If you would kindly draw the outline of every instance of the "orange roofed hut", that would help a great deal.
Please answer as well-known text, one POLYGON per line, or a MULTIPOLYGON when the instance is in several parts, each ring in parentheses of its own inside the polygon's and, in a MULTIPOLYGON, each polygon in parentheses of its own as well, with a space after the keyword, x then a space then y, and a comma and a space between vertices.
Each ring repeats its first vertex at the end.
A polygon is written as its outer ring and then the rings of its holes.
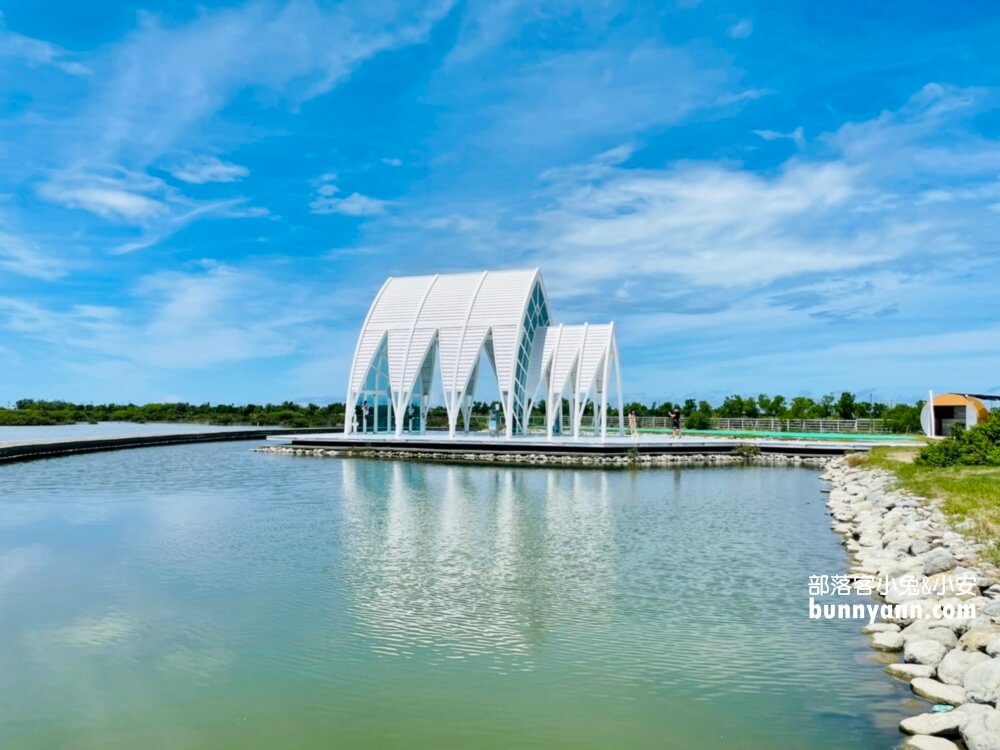
POLYGON ((925 404, 921 413, 921 426, 925 434, 937 436, 948 436, 956 424, 968 429, 974 426, 987 418, 989 413, 986 407, 980 399, 972 395, 953 393, 946 393, 933 396, 933 408, 930 403, 925 404))

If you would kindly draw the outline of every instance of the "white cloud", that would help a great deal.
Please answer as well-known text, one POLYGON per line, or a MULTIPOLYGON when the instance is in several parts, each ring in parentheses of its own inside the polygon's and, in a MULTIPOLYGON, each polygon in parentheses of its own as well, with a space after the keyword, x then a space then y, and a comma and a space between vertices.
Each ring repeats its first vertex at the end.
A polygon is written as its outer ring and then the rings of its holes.
POLYGON ((753 101, 768 96, 773 95, 776 91, 766 88, 753 88, 738 92, 734 94, 726 94, 720 97, 717 103, 720 105, 729 105, 738 104, 749 101, 753 101))
POLYGON ((965 89, 933 83, 925 86, 911 97, 899 110, 882 112, 878 117, 866 121, 846 124, 823 138, 827 143, 841 153, 845 160, 866 164, 887 180, 901 179, 908 184, 914 174, 934 174, 937 181, 967 179, 973 176, 1000 173, 1000 141, 986 138, 967 127, 966 121, 981 112, 990 110, 997 105, 997 92, 972 88, 965 89), (962 138, 948 137, 948 129, 958 129, 962 134, 962 138))
POLYGON ((52 186, 42 187, 42 196, 70 207, 84 209, 105 218, 114 218, 141 222, 162 214, 165 210, 163 204, 148 197, 127 191, 100 187, 59 188, 52 186))
POLYGON ((172 204, 170 215, 157 223, 151 228, 145 229, 138 238, 121 243, 112 250, 118 254, 126 254, 154 246, 164 241, 181 229, 200 219, 210 216, 244 218, 255 218, 269 215, 266 209, 249 208, 241 210, 239 206, 246 200, 238 197, 237 199, 197 203, 186 202, 172 204))
POLYGON ((358 217, 369 216, 381 215, 392 202, 371 197, 355 192, 343 198, 336 196, 340 191, 334 182, 337 176, 333 173, 326 173, 311 182, 316 188, 316 196, 309 204, 312 213, 319 215, 339 214, 358 217))
POLYGON ((167 171, 178 179, 188 183, 196 184, 213 183, 226 183, 240 180, 249 175, 249 171, 246 167, 221 160, 215 157, 206 156, 192 157, 182 163, 168 167, 167 171))
POLYGON ((802 130, 758 132, 761 139, 789 138, 802 148, 778 167, 764 172, 732 161, 682 161, 660 167, 635 167, 648 161, 627 146, 609 150, 588 161, 545 171, 542 188, 532 195, 491 200, 457 195, 405 202, 389 221, 370 223, 362 242, 407 259, 406 273, 450 257, 463 269, 494 263, 499 256, 511 264, 543 266, 550 294, 560 298, 560 309, 571 311, 577 302, 591 310, 594 295, 627 298, 629 309, 670 309, 695 319, 760 296, 762 310, 794 310, 794 316, 829 322, 870 319, 894 320, 917 313, 896 310, 906 284, 932 299, 941 283, 925 281, 928 267, 946 268, 950 276, 1000 272, 993 242, 1000 229, 1000 182, 994 158, 1000 142, 973 135, 968 120, 991 101, 983 93, 928 87, 898 109, 862 123, 850 123, 806 143, 802 130), (854 292, 845 279, 874 278, 875 288, 854 292), (821 293, 806 294, 818 278, 831 282, 821 293), (945 157, 951 152, 961 156, 960 170, 945 157), (907 269, 892 277, 881 275, 885 268, 907 269), (803 290, 799 298, 778 294, 803 290), (418 232, 426 232, 424 243, 414 239, 418 232), (414 246, 434 248, 421 254, 414 246))
MULTIPOLYGON (((493 85, 500 104, 491 111, 491 124, 483 137, 491 148, 509 150, 529 148, 560 149, 593 139, 617 136, 625 137, 648 128, 681 121, 700 108, 717 106, 734 74, 725 60, 713 57, 701 58, 688 49, 651 44, 639 45, 617 38, 600 48, 580 50, 553 55, 535 64, 519 67, 493 85)), ((454 93, 454 84, 450 79, 446 84, 449 97, 454 93)), ((476 94, 482 95, 480 83, 476 94)))
POLYGON ((456 213, 447 215, 432 217, 418 222, 418 225, 431 230, 446 230, 459 233, 467 233, 478 232, 495 228, 493 222, 461 214, 456 213))
POLYGON ((394 167, 398 167, 402 165, 402 160, 398 158, 386 157, 381 159, 382 163, 388 166, 394 167))
POLYGON ((805 147, 805 142, 803 127, 799 126, 787 133, 774 130, 759 129, 753 131, 756 135, 767 141, 771 141, 783 139, 792 140, 800 150, 805 147))
POLYGON ((0 229, 0 269, 26 276, 46 280, 54 280, 64 275, 66 271, 65 266, 61 261, 47 254, 41 250, 33 243, 12 233, 0 229))
POLYGON ((371 216, 383 214, 389 202, 360 194, 355 192, 344 198, 328 197, 320 197, 309 203, 313 214, 341 214, 351 216, 371 216))
MULTIPOLYGON (((325 94, 350 76, 358 66, 379 53, 423 41, 436 23, 448 13, 454 0, 437 0, 412 7, 390 0, 379 4, 377 12, 366 3, 320 4, 316 0, 252 1, 239 6, 196 10, 190 20, 178 23, 156 14, 140 12, 138 27, 121 41, 105 45, 86 59, 95 72, 90 86, 75 90, 82 100, 52 112, 71 111, 66 118, 37 119, 28 139, 39 145, 19 167, 23 183, 37 183, 37 193, 50 203, 86 212, 110 222, 143 229, 138 238, 119 235, 111 244, 103 234, 101 244, 125 253, 153 245, 187 223, 205 216, 268 216, 264 207, 237 207, 246 200, 238 197, 206 204, 187 198, 182 191, 148 175, 152 167, 165 164, 175 179, 188 184, 236 182, 249 174, 247 167, 203 154, 170 163, 165 156, 196 151, 203 142, 208 152, 219 149, 197 131, 238 96, 263 94, 279 106, 295 109, 307 100, 325 94)), ((33 65, 58 65, 68 72, 83 73, 83 68, 55 46, 0 29, 0 58, 16 56, 33 65)), ((318 210, 370 216, 383 211, 387 203, 357 193, 321 206, 318 210)))
POLYGON ((270 215, 265 207, 246 206, 247 199, 241 197, 211 201, 195 201, 185 197, 175 188, 156 178, 143 174, 117 169, 99 173, 69 170, 51 175, 48 180, 38 185, 38 194, 48 201, 70 208, 84 210, 109 221, 139 228, 139 235, 111 247, 115 253, 126 253, 150 247, 163 241, 185 226, 206 217, 249 218, 265 217, 270 215))
POLYGON ((31 66, 50 66, 55 67, 70 75, 79 76, 87 75, 91 73, 90 69, 78 62, 66 58, 70 55, 64 50, 50 43, 3 29, 4 19, 0 11, 0 58, 12 58, 19 59, 31 66))
POLYGON ((728 35, 734 39, 743 39, 749 37, 753 32, 753 22, 749 19, 742 19, 729 27, 727 30, 728 35))
POLYGON ((47 200, 67 207, 85 210, 103 218, 134 224, 143 224, 168 213, 168 207, 156 194, 165 193, 165 187, 161 181, 146 176, 117 170, 110 174, 96 174, 71 171, 57 174, 37 187, 39 195, 47 200))
POLYGON ((320 320, 330 320, 329 305, 318 304, 319 291, 306 284, 286 285, 274 278, 273 269, 235 266, 206 262, 191 270, 152 273, 144 277, 133 287, 128 305, 74 306, 65 311, 46 308, 32 302, 0 296, 0 327, 49 344, 62 352, 86 352, 93 368, 111 367, 114 372, 130 365, 167 370, 196 369, 219 364, 287 355, 318 337, 317 328, 320 320))
POLYGON ((451 64, 467 63, 493 50, 524 25, 529 23, 543 13, 539 4, 529 3, 524 0, 470 0, 463 4, 462 22, 459 29, 455 46, 449 54, 446 63, 451 64))
POLYGON ((592 285, 607 277, 640 278, 678 276, 698 285, 739 286, 764 283, 801 273, 840 270, 862 266, 885 254, 869 241, 844 245, 813 234, 825 215, 846 202, 857 189, 854 171, 839 164, 791 164, 773 179, 709 164, 685 165, 662 171, 609 169, 602 180, 579 185, 556 185, 559 206, 536 217, 551 266, 580 284, 592 285), (809 219, 809 227, 789 233, 789 224, 809 219))
POLYGON ((439 0, 411 10, 391 2, 382 3, 376 13, 365 4, 338 4, 328 8, 310 0, 291 0, 283 3, 250 2, 237 7, 203 10, 187 23, 172 26, 153 14, 143 14, 141 27, 101 57, 102 83, 98 96, 81 112, 79 126, 87 135, 78 145, 82 156, 105 163, 121 163, 124 158, 135 167, 152 162, 182 139, 192 126, 218 113, 234 96, 247 89, 275 92, 293 106, 325 93, 347 78, 359 64, 381 52, 421 41, 451 7, 451 0, 439 0))

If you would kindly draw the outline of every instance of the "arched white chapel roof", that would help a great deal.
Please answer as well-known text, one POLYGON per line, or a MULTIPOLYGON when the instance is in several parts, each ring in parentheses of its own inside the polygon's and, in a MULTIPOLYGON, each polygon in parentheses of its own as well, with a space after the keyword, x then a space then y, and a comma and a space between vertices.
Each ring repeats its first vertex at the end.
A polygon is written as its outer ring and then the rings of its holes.
POLYGON ((358 392, 383 341, 387 341, 389 380, 393 393, 405 392, 411 388, 432 344, 437 341, 440 359, 442 384, 446 393, 464 390, 476 364, 487 334, 491 335, 493 356, 501 389, 507 391, 512 387, 516 354, 527 304, 537 285, 544 301, 545 292, 539 269, 531 269, 400 277, 391 277, 385 282, 372 304, 359 337, 350 377, 350 392, 358 392))
POLYGON ((587 394, 595 383, 600 383, 605 359, 614 355, 615 335, 613 323, 599 324, 584 323, 575 325, 556 325, 540 330, 536 345, 540 352, 539 369, 532 372, 532 383, 538 383, 538 378, 547 374, 547 379, 554 387, 554 392, 558 394, 567 389, 579 395, 587 394))

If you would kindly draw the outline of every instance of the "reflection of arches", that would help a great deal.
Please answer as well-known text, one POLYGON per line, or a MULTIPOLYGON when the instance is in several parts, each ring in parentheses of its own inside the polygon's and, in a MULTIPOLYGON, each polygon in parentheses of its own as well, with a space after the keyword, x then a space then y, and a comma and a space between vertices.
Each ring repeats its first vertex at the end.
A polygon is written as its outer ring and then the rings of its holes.
POLYGON ((342 552, 338 564, 338 583, 357 631, 377 654, 409 656, 422 651, 427 658, 454 659, 486 658, 503 669, 529 669, 552 628, 578 628, 580 612, 586 613, 588 624, 611 632, 608 616, 616 580, 614 474, 565 470, 522 472, 510 468, 451 466, 361 460, 342 462, 342 506, 337 529, 342 552))

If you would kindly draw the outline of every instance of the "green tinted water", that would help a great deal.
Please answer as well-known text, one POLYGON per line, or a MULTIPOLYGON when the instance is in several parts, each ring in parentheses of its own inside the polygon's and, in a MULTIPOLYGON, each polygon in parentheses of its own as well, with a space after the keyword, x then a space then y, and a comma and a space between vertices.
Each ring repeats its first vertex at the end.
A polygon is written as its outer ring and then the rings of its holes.
POLYGON ((249 452, 246 444, 208 444, 91 455, 0 467, 0 745, 5 748, 559 748, 886 748, 898 741, 895 724, 910 712, 908 691, 886 677, 854 624, 807 620, 807 575, 839 573, 845 560, 824 514, 817 473, 803 469, 711 469, 615 472, 441 466, 274 456, 249 452))

